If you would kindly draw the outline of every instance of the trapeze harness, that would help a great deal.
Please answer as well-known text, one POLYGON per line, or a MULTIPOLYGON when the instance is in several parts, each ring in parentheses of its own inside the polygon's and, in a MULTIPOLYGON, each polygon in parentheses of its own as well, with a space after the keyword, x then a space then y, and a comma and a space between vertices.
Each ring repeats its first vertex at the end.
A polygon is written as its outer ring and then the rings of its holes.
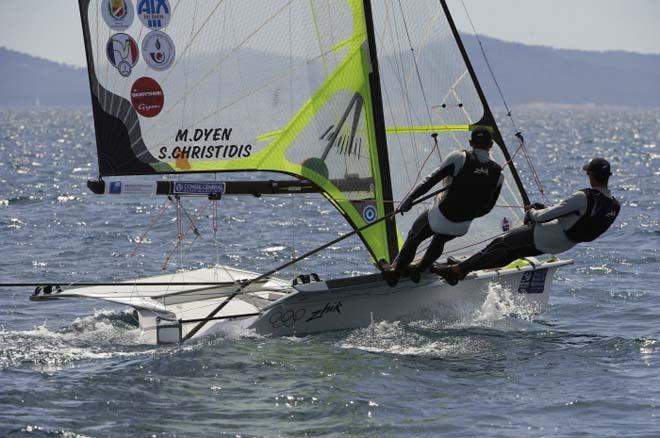
MULTIPOLYGON (((450 187, 443 199, 431 208, 438 208, 443 216, 448 220, 457 223, 468 222, 489 212, 495 203, 501 188, 499 182, 502 169, 498 164, 491 160, 480 162, 473 151, 465 151, 465 160, 462 167, 453 179, 450 187)), ((414 258, 416 250, 423 241, 431 237, 432 241, 419 264, 418 269, 423 270, 431 266, 434 261, 443 253, 445 243, 458 236, 454 235, 434 232, 428 217, 433 211, 421 213, 413 225, 397 259, 396 269, 400 271, 409 265, 414 258)), ((444 169, 425 182, 422 187, 436 183, 448 176, 446 172, 453 172, 453 166, 444 169)), ((416 192, 411 196, 417 196, 416 192)))
POLYGON ((620 203, 613 197, 609 197, 597 190, 589 188, 581 191, 587 196, 587 209, 584 215, 569 229, 565 231, 566 236, 574 243, 591 242, 604 233, 614 222, 620 211, 620 203))
POLYGON ((439 209, 446 218, 453 222, 463 222, 471 220, 486 213, 491 206, 494 193, 497 189, 502 169, 497 163, 492 160, 482 163, 476 157, 473 151, 466 151, 465 163, 453 180, 451 186, 446 195, 439 205, 439 209))
MULTIPOLYGON (((485 248, 460 264, 461 271, 465 272, 506 266, 513 261, 520 258, 540 255, 544 252, 536 248, 534 236, 534 225, 515 228, 505 235, 494 240, 485 248)), ((589 242, 594 240, 608 229, 615 220, 620 210, 620 205, 613 197, 609 197, 598 190, 590 189, 581 190, 587 198, 587 208, 585 212, 572 227, 564 232, 569 240, 575 244, 583 242, 589 242)))

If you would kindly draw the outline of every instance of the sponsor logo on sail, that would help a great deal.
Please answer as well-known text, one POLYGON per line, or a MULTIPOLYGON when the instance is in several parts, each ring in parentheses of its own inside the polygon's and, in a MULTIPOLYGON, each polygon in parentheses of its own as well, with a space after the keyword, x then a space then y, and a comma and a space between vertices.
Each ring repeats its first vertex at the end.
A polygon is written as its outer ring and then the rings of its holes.
POLYGON ((162 89, 158 83, 153 79, 148 77, 142 77, 135 81, 135 82, 131 88, 131 100, 133 108, 136 112, 144 117, 150 118, 158 115, 161 111, 164 105, 164 94, 162 89))
POLYGON ((130 27, 134 19, 134 10, 130 0, 105 0, 101 2, 102 16, 107 25, 112 29, 122 31, 130 27))
POLYGON ((133 38, 124 33, 119 33, 111 36, 106 45, 106 52, 108 60, 112 66, 116 68, 122 77, 128 77, 131 73, 133 68, 139 60, 139 50, 137 44, 133 38))
POLYGON ((156 30, 166 27, 169 23, 171 9, 168 0, 140 0, 137 4, 137 13, 142 23, 148 28, 156 30))
POLYGON ((167 70, 173 63, 175 58, 175 47, 173 42, 169 36, 163 32, 159 31, 152 31, 146 35, 142 43, 142 54, 145 61, 152 69, 159 71, 167 70))

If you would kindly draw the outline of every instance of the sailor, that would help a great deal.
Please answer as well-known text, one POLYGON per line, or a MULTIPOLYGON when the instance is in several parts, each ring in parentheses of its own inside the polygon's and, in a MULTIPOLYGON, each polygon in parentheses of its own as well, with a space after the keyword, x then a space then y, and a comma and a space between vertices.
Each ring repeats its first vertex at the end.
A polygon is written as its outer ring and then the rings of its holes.
POLYGON ((472 271, 502 267, 520 258, 540 255, 545 253, 556 254, 563 252, 582 242, 591 242, 604 233, 614 222, 620 211, 620 204, 609 191, 608 184, 611 173, 610 163, 602 158, 594 158, 583 167, 589 177, 590 187, 579 191, 557 205, 546 208, 540 204, 536 204, 527 210, 524 221, 525 225, 512 230, 505 235, 494 240, 485 248, 461 263, 439 265, 433 270, 444 278, 449 284, 454 285, 472 271))
POLYGON ((446 179, 445 187, 449 188, 438 195, 432 207, 425 211, 416 219, 398 256, 389 270, 384 271, 384 277, 390 286, 396 286, 402 273, 408 271, 412 281, 419 282, 421 274, 432 265, 435 260, 441 256, 445 243, 455 238, 466 234, 473 219, 487 214, 493 207, 499 195, 503 181, 502 167, 490 159, 489 152, 493 144, 492 133, 486 127, 477 127, 472 131, 470 142, 472 150, 458 150, 447 155, 441 165, 412 190, 400 204, 399 210, 402 214, 411 210, 414 200, 425 194, 434 186, 446 179), (416 250, 423 241, 432 237, 432 241, 419 264, 408 269, 416 254, 416 250))

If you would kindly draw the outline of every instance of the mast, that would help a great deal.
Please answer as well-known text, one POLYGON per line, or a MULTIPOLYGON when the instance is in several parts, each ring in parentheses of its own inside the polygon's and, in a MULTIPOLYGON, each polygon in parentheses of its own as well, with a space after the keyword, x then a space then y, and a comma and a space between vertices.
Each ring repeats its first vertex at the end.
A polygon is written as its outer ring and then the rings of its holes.
POLYGON ((494 139, 502 151, 504 156, 509 164, 512 175, 520 192, 525 205, 529 205, 530 201, 527 193, 524 187, 500 132, 481 86, 463 43, 447 4, 446 0, 439 0, 441 4, 451 29, 474 85, 484 108, 484 117, 476 124, 491 126, 494 130, 494 139))
MULTIPOLYGON (((371 69, 369 76, 374 124, 377 146, 380 176, 383 195, 384 213, 386 217, 391 216, 394 211, 393 193, 392 188, 387 143, 379 69, 372 11, 371 0, 363 0, 371 69)), ((391 263, 398 254, 398 242, 395 219, 385 221, 388 249, 391 263)))

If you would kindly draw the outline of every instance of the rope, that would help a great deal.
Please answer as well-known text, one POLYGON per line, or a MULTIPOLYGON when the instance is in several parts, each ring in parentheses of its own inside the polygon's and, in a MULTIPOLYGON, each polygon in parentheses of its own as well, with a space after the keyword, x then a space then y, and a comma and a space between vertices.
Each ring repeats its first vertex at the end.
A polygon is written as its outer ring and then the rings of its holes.
POLYGON ((415 50, 412 45, 412 41, 410 35, 408 26, 401 1, 399 0, 399 5, 404 26, 409 45, 414 63, 416 71, 417 78, 420 86, 420 90, 424 101, 429 121, 432 125, 432 117, 425 90, 423 84, 420 72, 419 67, 415 54, 415 50))
POLYGON ((462 5, 478 43, 481 52, 489 72, 507 112, 507 117, 509 118, 516 133, 516 136, 520 142, 533 179, 543 198, 547 201, 544 189, 535 167, 525 145, 521 132, 518 128, 510 108, 495 74, 492 67, 478 32, 465 3, 464 0, 460 0, 462 5))
POLYGON ((145 231, 138 239, 133 250, 130 255, 130 257, 136 256, 138 250, 142 243, 146 238, 147 235, 155 225, 160 219, 164 213, 166 209, 168 209, 171 205, 170 199, 167 199, 161 208, 157 216, 154 218, 145 231))
MULTIPOLYGON (((179 196, 175 197, 177 209, 176 222, 177 220, 177 230, 178 238, 173 249, 166 257, 161 269, 165 271, 173 254, 182 247, 182 244, 188 231, 192 230, 195 236, 188 249, 189 252, 199 236, 200 234, 194 219, 188 213, 182 205, 179 196), (183 216, 185 215, 189 222, 187 229, 184 231, 183 224, 183 216)), ((179 251, 180 259, 179 265, 183 266, 183 251, 179 251)), ((205 212, 208 207, 208 204, 200 214, 200 216, 205 212)))
MULTIPOLYGON (((396 210, 391 213, 384 216, 362 227, 356 229, 318 247, 309 251, 304 254, 252 279, 248 280, 240 286, 220 304, 216 307, 183 337, 181 341, 185 341, 191 338, 223 309, 228 304, 237 296, 244 292, 242 291, 253 283, 269 278, 272 275, 296 263, 330 247, 375 225, 386 220, 390 219, 400 212, 396 210)), ((448 189, 449 188, 442 188, 413 202, 413 205, 420 203, 448 189)), ((378 266, 381 270, 384 268, 378 266)))

